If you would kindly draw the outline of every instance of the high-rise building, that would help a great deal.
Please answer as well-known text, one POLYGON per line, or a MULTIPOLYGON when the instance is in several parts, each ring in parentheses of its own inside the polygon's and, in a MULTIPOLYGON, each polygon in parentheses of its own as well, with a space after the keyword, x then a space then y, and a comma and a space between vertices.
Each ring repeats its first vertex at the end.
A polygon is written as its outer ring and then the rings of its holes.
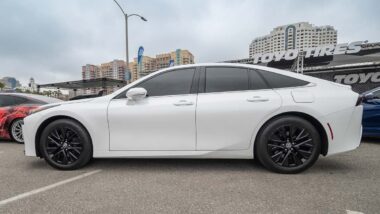
POLYGON ((174 65, 178 65, 193 64, 194 62, 194 57, 192 53, 190 51, 186 50, 176 49, 178 50, 167 53, 157 54, 155 58, 146 56, 143 56, 141 61, 141 65, 138 65, 137 60, 137 58, 133 59, 135 60, 129 64, 129 68, 131 72, 132 76, 132 81, 134 81, 141 77, 142 77, 151 73, 158 70, 169 67, 172 60, 174 65))
MULTIPOLYGON (((107 63, 103 63, 99 66, 97 65, 87 64, 84 66, 82 66, 82 78, 83 80, 87 80, 101 78, 108 78, 113 79, 124 80, 125 78, 125 62, 122 60, 114 60, 112 61, 107 63)), ((99 87, 97 88, 93 88, 85 89, 83 90, 83 94, 92 94, 97 93, 101 90, 103 90, 103 88, 99 87)), ((118 88, 106 88, 107 93, 114 91, 114 90, 118 88)))
POLYGON ((302 50, 305 48, 316 47, 322 45, 337 44, 337 30, 334 29, 334 27, 328 25, 324 26, 315 26, 307 22, 301 22, 287 25, 279 26, 275 28, 271 31, 269 35, 264 36, 255 38, 251 43, 249 47, 249 57, 252 58, 254 54, 263 53, 268 53, 287 50, 290 49, 297 49, 302 50))
MULTIPOLYGON (((138 64, 136 57, 128 66, 131 73, 131 81, 134 81, 141 77, 145 76, 155 71, 165 68, 169 67, 172 60, 174 65, 194 64, 194 56, 190 51, 178 49, 168 53, 158 54, 157 53, 156 57, 142 56, 141 63, 142 64, 138 64)), ((114 60, 110 62, 104 63, 100 65, 85 64, 87 65, 82 66, 82 79, 85 80, 100 78, 107 78, 121 80, 125 80, 125 69, 126 63, 122 60, 114 60)), ((83 94, 90 94, 97 93, 103 88, 91 88, 83 90, 83 94)), ((107 88, 107 93, 114 91, 114 90, 118 88, 107 88)))
POLYGON ((99 78, 101 77, 100 69, 99 66, 88 64, 84 65, 86 66, 82 66, 82 79, 85 80, 99 78))
POLYGON ((125 80, 125 68, 126 64, 125 61, 121 60, 114 60, 112 61, 107 63, 103 63, 100 65, 101 77, 110 78, 112 79, 125 80))
POLYGON ((137 58, 135 58, 133 62, 130 62, 129 67, 131 74, 132 82, 140 77, 145 76, 157 70, 158 70, 157 67, 156 61, 157 62, 156 58, 154 58, 146 56, 142 56, 140 65, 137 62, 137 58))

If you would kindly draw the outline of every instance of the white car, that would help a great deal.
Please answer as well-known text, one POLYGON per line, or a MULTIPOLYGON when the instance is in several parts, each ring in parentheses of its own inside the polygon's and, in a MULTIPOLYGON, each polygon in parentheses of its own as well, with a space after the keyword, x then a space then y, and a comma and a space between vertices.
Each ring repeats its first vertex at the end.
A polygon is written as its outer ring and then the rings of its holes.
POLYGON ((107 96, 91 99, 74 101, 57 104, 47 105, 24 119, 25 155, 42 157, 52 166, 59 169, 77 169, 87 164, 91 158, 216 158, 249 159, 257 158, 265 167, 273 171, 283 173, 296 173, 311 167, 321 154, 325 156, 356 149, 361 141, 361 122, 363 109, 360 96, 346 86, 308 76, 266 67, 238 64, 215 63, 180 66, 170 68, 155 72, 130 84, 107 96))

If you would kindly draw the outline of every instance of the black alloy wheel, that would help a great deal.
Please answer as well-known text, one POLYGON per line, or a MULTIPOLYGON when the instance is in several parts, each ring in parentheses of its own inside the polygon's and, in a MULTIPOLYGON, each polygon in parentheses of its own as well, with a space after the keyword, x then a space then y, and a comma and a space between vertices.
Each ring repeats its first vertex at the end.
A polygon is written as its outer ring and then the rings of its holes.
POLYGON ((85 165, 91 159, 92 155, 92 148, 91 141, 89 135, 82 125, 72 120, 65 119, 61 119, 55 121, 51 123, 46 127, 42 133, 40 143, 40 148, 45 159, 50 165, 56 168, 66 170, 76 169, 81 167, 85 165))
POLYGON ((315 146, 310 134, 305 128, 298 127, 292 124, 288 124, 282 126, 275 131, 269 139, 267 144, 268 148, 268 152, 271 157, 272 161, 281 166, 288 167, 294 167, 299 166, 306 162, 311 156, 313 150, 315 146))
POLYGON ((320 146, 321 142, 319 134, 315 127, 309 122, 301 118, 293 116, 285 116, 272 121, 267 124, 259 134, 256 149, 256 154, 260 162, 267 168, 273 171, 281 173, 297 173, 307 169, 308 168, 313 165, 318 158, 320 153, 320 146))

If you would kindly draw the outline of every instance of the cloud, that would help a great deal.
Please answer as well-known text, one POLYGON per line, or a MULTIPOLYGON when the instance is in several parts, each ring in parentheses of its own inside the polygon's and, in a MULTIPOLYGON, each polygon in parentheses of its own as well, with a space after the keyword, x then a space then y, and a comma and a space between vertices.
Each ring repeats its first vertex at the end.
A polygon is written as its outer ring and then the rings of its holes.
MULTIPOLYGON (((144 46, 146 54, 151 56, 180 48, 190 50, 195 56, 196 62, 211 62, 248 57, 248 46, 253 38, 267 34, 276 26, 296 22, 307 21, 316 25, 333 25, 338 31, 338 42, 345 42, 363 40, 378 41, 380 33, 378 26, 380 2, 373 0, 356 1, 352 0, 316 1, 286 0, 282 1, 246 0, 229 1, 225 0, 195 0, 191 1, 167 0, 146 1, 140 0, 118 0, 129 13, 139 13, 147 18, 149 22, 144 22, 133 16, 129 21, 129 32, 130 58, 134 57, 140 45, 144 46)), ((63 1, 39 0, 1 0, 0 8, 0 76, 14 76, 25 84, 30 77, 34 77, 38 83, 74 80, 81 78, 81 66, 88 63, 95 64, 125 58, 124 21, 122 14, 112 0, 67 0, 63 1)))

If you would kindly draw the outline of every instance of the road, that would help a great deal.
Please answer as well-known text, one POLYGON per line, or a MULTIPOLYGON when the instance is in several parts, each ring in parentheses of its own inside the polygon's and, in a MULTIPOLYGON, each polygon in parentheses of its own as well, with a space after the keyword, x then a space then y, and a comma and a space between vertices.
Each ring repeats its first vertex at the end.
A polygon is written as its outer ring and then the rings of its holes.
POLYGON ((7 142, 0 142, 0 213, 249 213, 380 213, 380 140, 365 140, 357 150, 329 157, 321 157, 314 167, 303 173, 294 175, 285 175, 269 172, 252 160, 199 160, 125 159, 103 159, 93 160, 89 166, 77 171, 58 171, 47 165, 42 159, 23 156, 23 145, 7 142))

